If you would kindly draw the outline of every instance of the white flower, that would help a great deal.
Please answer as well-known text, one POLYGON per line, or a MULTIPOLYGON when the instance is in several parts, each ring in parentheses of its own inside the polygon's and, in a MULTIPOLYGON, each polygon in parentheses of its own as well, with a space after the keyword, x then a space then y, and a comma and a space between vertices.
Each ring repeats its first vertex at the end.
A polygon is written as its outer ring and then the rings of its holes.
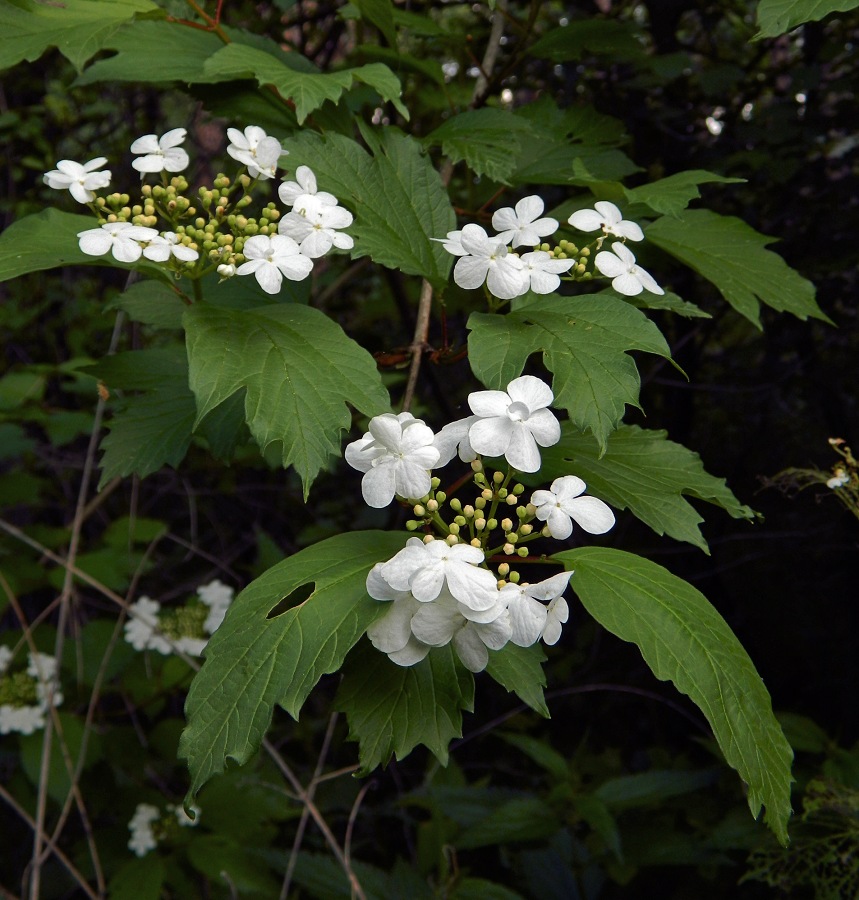
POLYGON ((457 285, 465 289, 479 288, 485 281, 491 294, 500 299, 511 299, 527 292, 530 281, 520 258, 515 254, 510 253, 505 243, 495 238, 489 238, 481 226, 474 224, 468 224, 463 227, 460 237, 460 246, 469 254, 459 257, 454 268, 454 280, 457 285))
POLYGON ((95 199, 94 191, 109 186, 111 175, 110 171, 98 171, 107 161, 106 157, 99 157, 82 164, 69 160, 60 160, 57 164, 57 169, 44 173, 43 182, 53 189, 68 189, 75 200, 83 204, 91 202, 95 199))
POLYGON ((551 536, 559 540, 566 539, 572 532, 572 520, 590 534, 604 534, 615 525, 615 517, 609 506, 597 497, 581 496, 587 488, 585 482, 576 476, 563 476, 554 480, 549 490, 536 490, 529 501, 536 507, 536 515, 538 519, 547 523, 551 536))
POLYGON ((469 417, 449 423, 436 435, 433 446, 439 451, 440 455, 437 467, 444 467, 458 453, 460 459, 464 462, 471 462, 478 456, 471 446, 468 436, 469 429, 474 422, 478 421, 479 416, 469 416, 469 417))
POLYGON ((636 223, 622 219, 621 213, 617 206, 607 201, 600 201, 595 203, 595 209, 580 210, 572 214, 567 221, 580 231, 591 232, 601 228, 605 234, 640 242, 644 237, 642 230, 636 223))
POLYGON ((509 614, 497 591, 494 604, 487 612, 488 621, 477 621, 465 615, 472 611, 453 597, 449 592, 445 591, 436 602, 425 604, 415 614, 411 621, 412 632, 420 641, 431 646, 443 646, 451 642, 462 663, 471 671, 476 673, 484 670, 488 662, 488 648, 499 651, 510 639, 512 632, 509 614))
POLYGON ((494 239, 506 244, 511 242, 514 248, 522 245, 535 246, 539 244, 541 238, 553 234, 558 228, 559 223, 556 219, 548 217, 538 219, 544 209, 544 202, 539 196, 533 195, 519 200, 514 208, 503 208, 496 211, 492 218, 492 226, 499 232, 494 239))
POLYGON ((13 657, 12 649, 4 645, 0 645, 0 675, 2 675, 6 670, 13 657))
POLYGON ((142 803, 137 806, 128 826, 132 834, 127 846, 139 857, 143 857, 151 850, 155 849, 158 843, 151 824, 161 818, 160 810, 152 804, 142 803))
POLYGON ((178 235, 173 232, 164 232, 151 238, 148 245, 143 250, 143 256, 151 260, 159 262, 166 262, 172 255, 182 261, 188 262, 197 260, 200 256, 197 251, 183 244, 178 235))
POLYGON ((462 230, 449 231, 445 238, 431 238, 432 241, 440 242, 446 251, 456 256, 465 256, 469 255, 469 251, 465 250, 461 243, 462 230))
POLYGON ((612 287, 619 293, 629 296, 635 296, 645 289, 657 295, 663 295, 664 291, 647 271, 636 265, 635 257, 629 249, 622 243, 614 242, 611 247, 612 252, 604 251, 599 252, 595 258, 595 266, 603 275, 612 278, 612 287))
POLYGON ((196 827, 199 825, 201 810, 196 804, 191 804, 190 808, 194 815, 192 819, 185 811, 181 804, 167 804, 167 810, 174 814, 177 822, 181 827, 196 827))
POLYGON ((40 709, 46 711, 48 707, 48 698, 50 694, 52 706, 59 706, 63 700, 63 695, 59 688, 56 659, 52 656, 40 653, 30 653, 28 662, 27 673, 36 683, 36 691, 40 709))
POLYGON ((559 598, 569 583, 571 572, 563 572, 535 584, 506 584, 500 591, 500 596, 507 606, 512 627, 511 642, 522 647, 532 646, 543 635, 548 619, 548 611, 545 604, 559 598))
POLYGON ((213 634, 223 621, 227 610, 234 598, 234 589, 216 579, 208 584, 198 587, 197 592, 199 598, 210 610, 203 624, 204 631, 209 635, 213 634))
POLYGON ((467 544, 448 545, 445 541, 437 540, 425 544, 418 538, 411 538, 403 549, 390 560, 382 565, 379 571, 383 579, 396 591, 409 591, 420 603, 428 603, 439 597, 445 586, 454 598, 476 613, 483 612, 495 606, 498 601, 497 581, 493 573, 477 566, 484 560, 484 554, 480 549, 467 544))
POLYGON ((231 142, 227 147, 228 155, 247 166, 249 175, 254 178, 267 179, 274 177, 278 161, 281 155, 287 155, 288 151, 283 150, 279 141, 269 136, 260 126, 247 126, 243 133, 234 128, 227 128, 227 134, 231 142))
POLYGON ((836 474, 827 480, 826 486, 831 489, 837 489, 851 483, 851 477, 845 470, 837 470, 836 474))
POLYGON ((105 223, 99 228, 87 230, 77 234, 80 250, 87 255, 100 256, 110 251, 115 259, 121 262, 129 263, 138 260, 144 252, 141 242, 149 242, 158 236, 158 232, 154 229, 125 222, 105 223))
POLYGON ((548 606, 546 623, 541 636, 544 642, 548 645, 554 645, 560 639, 562 628, 562 624, 567 622, 569 615, 569 607, 566 600, 561 596, 551 600, 548 606))
POLYGON ((293 281, 301 281, 309 275, 313 266, 311 259, 302 253, 298 245, 292 238, 282 235, 256 235, 246 239, 242 251, 247 260, 235 270, 239 276, 253 273, 262 289, 270 294, 275 294, 280 290, 283 277, 293 281))
POLYGON ((411 666, 422 660, 428 654, 430 647, 417 639, 411 631, 411 619, 422 605, 407 591, 396 591, 385 581, 381 574, 382 564, 376 564, 367 576, 367 593, 376 600, 392 602, 390 608, 367 629, 367 636, 375 648, 387 654, 392 661, 401 666, 411 666))
POLYGON ((575 260, 571 259, 563 260, 554 258, 549 252, 537 250, 523 254, 520 258, 530 280, 529 289, 538 294, 547 294, 556 290, 560 284, 559 274, 566 272, 573 266, 575 260))
POLYGON ((435 437, 431 429, 407 412, 398 415, 388 414, 374 417, 369 424, 369 432, 346 447, 345 458, 348 464, 365 474, 362 480, 362 494, 366 503, 373 508, 382 508, 388 505, 396 495, 409 499, 418 499, 428 494, 431 488, 430 470, 438 463, 439 453, 432 445, 435 437))
POLYGON ((232 277, 236 274, 236 267, 231 264, 222 264, 217 267, 217 272, 222 281, 232 277))
POLYGON ((286 235, 298 242, 302 253, 311 258, 317 258, 325 254, 333 247, 345 250, 350 249, 355 245, 352 237, 337 230, 350 226, 353 221, 352 214, 342 207, 328 203, 322 194, 303 194, 295 199, 293 210, 281 219, 278 225, 279 234, 286 235))
POLYGON ((149 173, 156 173, 164 171, 174 173, 183 171, 189 165, 189 158, 187 152, 179 146, 185 139, 187 133, 185 128, 177 128, 169 131, 159 138, 156 134, 147 134, 135 140, 130 147, 131 152, 140 156, 132 162, 132 166, 143 175, 149 173))
POLYGON ((304 195, 314 196, 323 203, 330 206, 335 206, 339 203, 335 196, 327 192, 318 192, 315 174, 308 166, 299 166, 296 171, 296 182, 286 181, 282 182, 278 189, 278 196, 284 204, 291 207, 295 204, 298 199, 304 195))
POLYGON ((15 732, 28 735, 44 727, 45 723, 45 711, 42 707, 29 705, 18 707, 3 703, 0 707, 0 734, 15 732))
POLYGON ((471 393, 468 398, 469 407, 479 419, 471 425, 467 436, 472 448, 478 453, 490 456, 505 456, 510 465, 522 472, 536 472, 540 467, 541 461, 538 445, 546 448, 560 441, 560 424, 547 408, 554 398, 552 391, 544 382, 533 376, 524 375, 508 383, 507 392, 491 390, 471 393))
POLYGON ((153 649, 166 656, 172 652, 172 646, 159 631, 160 625, 159 617, 160 611, 160 603, 146 596, 141 596, 138 600, 130 605, 128 611, 129 617, 124 626, 124 639, 137 650, 153 649))

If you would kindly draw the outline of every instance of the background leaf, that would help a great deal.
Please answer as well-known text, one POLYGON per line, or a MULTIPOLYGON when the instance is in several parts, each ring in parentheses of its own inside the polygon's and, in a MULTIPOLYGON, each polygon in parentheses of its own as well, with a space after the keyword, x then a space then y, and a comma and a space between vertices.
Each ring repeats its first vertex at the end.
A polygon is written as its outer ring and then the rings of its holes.
POLYGON ((805 22, 820 20, 830 13, 848 11, 859 7, 857 0, 760 0, 757 9, 757 20, 760 30, 755 38, 776 37, 805 22))
POLYGON ((603 627, 623 640, 635 643, 657 678, 672 681, 679 690, 691 698, 706 716, 725 758, 748 786, 748 806, 756 818, 765 805, 767 823, 781 842, 787 844, 787 822, 791 813, 790 794, 792 752, 771 709, 771 699, 750 658, 722 617, 696 588, 647 559, 619 550, 589 547, 560 553, 553 557, 575 572, 570 583, 587 610, 603 627))
POLYGON ((700 198, 699 185, 705 183, 744 183, 745 179, 727 177, 701 170, 690 170, 669 176, 632 189, 623 188, 627 199, 632 203, 644 203, 654 211, 663 215, 676 216, 694 199, 700 198))
POLYGON ((502 650, 490 653, 486 673, 508 691, 514 693, 533 710, 546 718, 551 718, 542 692, 546 685, 546 677, 542 667, 546 657, 539 643, 523 649, 509 642, 502 650))

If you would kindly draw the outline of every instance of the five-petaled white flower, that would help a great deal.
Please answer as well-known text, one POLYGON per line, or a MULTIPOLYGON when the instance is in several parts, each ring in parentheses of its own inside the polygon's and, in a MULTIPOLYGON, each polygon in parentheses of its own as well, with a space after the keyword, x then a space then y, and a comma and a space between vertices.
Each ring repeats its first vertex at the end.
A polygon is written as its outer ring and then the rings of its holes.
POLYGON ((158 841, 154 833, 153 824, 161 818, 161 814, 158 808, 151 804, 142 803, 137 805, 134 814, 128 824, 131 836, 128 842, 128 847, 137 857, 142 857, 157 846, 158 841))
POLYGON ((362 492, 365 502, 373 508, 382 508, 388 505, 396 495, 409 499, 418 499, 429 493, 431 486, 430 470, 438 463, 439 453, 433 446, 434 434, 426 424, 407 413, 385 414, 370 419, 368 434, 346 446, 345 457, 348 464, 365 474, 362 480, 362 492))
POLYGON ((470 462, 477 458, 477 454, 471 446, 468 436, 469 428, 480 418, 476 415, 452 422, 445 426, 435 436, 434 445, 441 455, 436 467, 442 467, 452 460, 457 453, 463 462, 470 462))
POLYGON ((553 481, 550 490, 538 490, 533 493, 530 501, 536 508, 536 515, 539 520, 546 522, 552 537, 561 540, 570 536, 573 528, 572 520, 590 534, 604 534, 615 525, 615 517, 609 506, 600 499, 589 496, 581 496, 587 488, 585 482, 576 476, 569 475, 557 478, 553 481))
POLYGON ((619 293, 629 296, 638 295, 644 289, 661 296, 665 292, 647 271, 636 264, 635 256, 623 243, 614 242, 611 247, 612 252, 602 251, 597 254, 594 261, 596 267, 603 275, 612 278, 612 287, 619 293))
POLYGON ((471 223, 465 225, 461 231, 458 244, 448 235, 447 241, 449 252, 456 252, 457 245, 468 253, 457 260, 454 270, 454 280, 457 285, 465 289, 479 288, 485 281, 491 294, 500 299, 512 299, 528 291, 530 279, 519 256, 510 252, 506 244, 496 238, 490 238, 481 226, 471 223))
POLYGON ((233 158, 247 166, 249 175, 254 178, 267 179, 274 177, 280 156, 287 155, 288 151, 283 150, 279 141, 269 136, 260 126, 248 126, 242 132, 234 128, 227 128, 227 134, 231 142, 227 147, 227 153, 233 158))
POLYGON ((535 584, 508 584, 501 588, 500 595, 508 607, 512 629, 510 641, 522 647, 532 646, 543 635, 548 621, 548 612, 546 604, 559 598, 567 587, 572 572, 563 572, 535 584))
POLYGON ((507 391, 483 391, 471 393, 468 398, 469 407, 479 419, 471 425, 467 436, 471 446, 477 453, 490 456, 505 456, 510 465, 522 472, 535 472, 540 468, 541 460, 538 446, 548 447, 558 443, 561 434, 559 422, 547 408, 555 398, 551 390, 542 380, 525 374, 508 383, 507 391))
POLYGON ((159 262, 166 262, 171 255, 183 262, 196 261, 199 257, 199 253, 194 249, 183 244, 177 234, 173 232, 164 232, 151 238, 148 245, 143 249, 143 256, 151 260, 159 262))
POLYGON ((156 134, 147 134, 135 140, 131 146, 131 152, 140 156, 132 162, 132 166, 143 175, 149 173, 156 173, 164 171, 174 173, 183 171, 189 165, 189 157, 186 151, 179 146, 185 139, 187 133, 185 128, 177 128, 169 131, 159 138, 156 134))
POLYGON ((314 196, 323 203, 330 206, 335 206, 339 203, 335 195, 322 191, 318 191, 317 183, 314 172, 307 166, 299 166, 296 171, 296 181, 283 181, 278 189, 278 196, 284 204, 291 207, 304 195, 314 196))
POLYGON ((512 244, 513 248, 524 245, 533 247, 539 244, 541 238, 552 234, 558 229, 559 221, 550 217, 538 218, 544 210, 544 201, 538 196, 532 195, 517 201, 515 208, 503 208, 496 211, 492 218, 492 226, 499 232, 494 239, 505 244, 512 244))
POLYGON ((159 236, 155 229, 142 226, 137 226, 127 222, 104 223, 100 228, 90 229, 77 234, 80 250, 87 255, 100 256, 110 251, 116 260, 127 263, 134 262, 140 258, 144 249, 141 242, 147 243, 159 236))
POLYGON ((263 290, 270 294, 275 294, 280 290, 283 276, 292 281, 301 281, 309 275, 313 266, 311 259, 301 253, 299 246, 292 238, 282 235, 255 235, 245 241, 242 251, 246 259, 236 270, 236 274, 240 276, 253 273, 263 290))
POLYGON ((583 209, 572 214, 568 220, 570 224, 581 231, 590 232, 602 229, 605 235, 610 235, 634 241, 640 241, 644 239, 644 235, 639 225, 631 221, 623 220, 621 213, 616 205, 607 201, 597 201, 594 209, 583 209))
POLYGON ((352 214, 347 210, 337 205, 331 205, 325 198, 324 194, 301 194, 294 203, 293 210, 281 219, 278 226, 279 233, 290 237, 299 243, 302 253, 313 259, 322 256, 333 247, 346 250, 350 249, 355 245, 352 237, 337 230, 350 226, 353 220, 352 214))
POLYGON ((80 203, 85 204, 91 202, 95 199, 94 191, 109 186, 111 175, 110 171, 98 171, 108 160, 104 157, 99 157, 82 164, 69 160, 60 160, 57 164, 57 168, 44 174, 43 180, 49 187, 60 190, 68 189, 75 200, 80 203))
POLYGON ((537 250, 525 253, 520 256, 526 273, 530 280, 529 286, 531 291, 538 294, 547 294, 556 290, 560 284, 560 274, 566 272, 571 268, 576 260, 570 259, 564 260, 554 258, 549 252, 537 250))

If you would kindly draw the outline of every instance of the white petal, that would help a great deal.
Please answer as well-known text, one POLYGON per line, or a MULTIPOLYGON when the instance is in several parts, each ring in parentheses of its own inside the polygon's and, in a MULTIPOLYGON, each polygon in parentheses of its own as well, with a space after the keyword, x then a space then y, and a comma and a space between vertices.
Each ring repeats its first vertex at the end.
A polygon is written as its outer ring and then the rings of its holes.
POLYGON ((507 392, 492 390, 473 392, 468 395, 468 404, 474 414, 481 417, 501 417, 506 416, 507 410, 511 402, 511 398, 507 392))
POLYGON ((460 237, 460 242, 462 246, 468 253, 483 257, 488 257, 494 248, 495 242, 490 240, 482 227, 472 223, 464 225, 460 237))
POLYGON ((167 151, 164 156, 163 167, 165 171, 174 173, 182 171, 188 167, 190 161, 187 152, 183 149, 179 148, 175 148, 167 151))
POLYGON ((411 622, 412 633, 421 641, 432 646, 443 646, 450 642, 455 630, 461 627, 465 620, 454 606, 442 603, 426 603, 415 614, 411 622))
POLYGON ((513 423, 510 442, 504 454, 509 464, 519 471, 529 473, 538 471, 541 464, 541 459, 538 447, 531 432, 524 423, 513 423))
POLYGON ((600 251, 596 256, 594 262, 597 269, 604 275, 612 278, 628 273, 628 268, 614 253, 607 251, 600 251))
POLYGON ((361 438, 352 442, 345 447, 344 457, 347 463, 353 468, 363 473, 368 471, 372 466, 372 461, 384 452, 384 450, 374 447, 375 442, 371 434, 366 434, 361 438))
POLYGON ((644 238, 644 233, 638 224, 630 221, 625 220, 618 223, 612 230, 615 235, 626 238, 633 241, 642 241, 644 238))
POLYGON ((410 590, 417 600, 423 603, 428 603, 438 598, 444 583, 444 567, 439 564, 427 566, 414 573, 409 581, 410 590))
POLYGON ((535 270, 530 272, 530 290, 535 293, 543 295, 552 293, 560 286, 560 279, 558 275, 535 270))
POLYGON ((531 412, 547 407, 554 401, 554 395, 550 387, 543 381, 535 376, 523 375, 511 381, 507 387, 507 393, 511 400, 524 403, 531 412))
POLYGON ((540 582, 526 587, 525 591, 527 595, 538 600, 549 601, 561 596, 566 589, 572 575, 572 571, 563 571, 540 582))
POLYGON ((431 488, 431 478, 427 469, 406 459, 395 462, 395 485, 397 494, 407 499, 416 500, 428 494, 431 488))
POLYGON ((158 142, 160 148, 165 150, 176 147, 183 142, 186 136, 187 132, 185 128, 176 128, 169 131, 162 136, 158 142))
POLYGON ((546 520, 551 536, 557 540, 564 540, 570 536, 572 532, 572 522, 570 516, 561 509, 556 506, 547 506, 548 514, 547 518, 538 514, 538 518, 546 520))
POLYGON ((574 213, 569 217, 568 222, 577 229, 586 232, 596 231, 602 228, 603 218, 599 213, 592 209, 583 209, 574 213))
POLYGON ((404 649, 412 635, 411 628, 411 619, 422 605, 412 598, 405 598, 394 602, 384 615, 374 622, 367 630, 367 636, 375 648, 386 653, 394 652, 404 649))
POLYGON ((282 283, 282 275, 278 267, 267 262, 258 267, 254 273, 257 281, 264 291, 270 294, 276 294, 280 291, 282 283))
POLYGON ((468 437, 472 447, 478 453, 489 456, 502 456, 509 445, 513 429, 513 423, 506 417, 484 418, 474 423, 469 431, 468 437))
POLYGON ((488 662, 488 652, 485 645, 476 631, 476 626, 467 626, 456 631, 453 637, 454 648, 463 664, 472 672, 476 673, 484 670, 488 662))
POLYGON ((113 240, 112 253, 113 257, 119 261, 129 263, 138 260, 142 254, 142 247, 132 239, 121 239, 113 240))
MULTIPOLYGON (((402 429, 401 450, 409 455, 416 452, 420 449, 430 450, 435 437, 433 431, 422 421, 414 420, 402 429)), ((437 454, 432 454, 434 458, 433 465, 437 458, 437 454)))
POLYGON ((135 154, 146 154, 158 152, 160 150, 157 135, 153 134, 148 134, 138 138, 131 144, 130 151, 135 154))
POLYGON ((635 296, 641 293, 643 289, 643 285, 636 275, 625 272, 612 279, 612 288, 619 293, 628 296, 635 296))
POLYGON ((463 256, 458 259, 454 268, 454 282, 463 289, 474 289, 480 287, 485 281, 489 268, 489 262, 485 257, 463 256))
POLYGON ((85 172, 94 172, 102 167, 107 161, 107 157, 98 157, 87 161, 89 162, 84 163, 82 167, 85 172))
POLYGON ((388 653, 389 659, 396 664, 405 667, 411 666, 416 664, 425 658, 431 649, 429 645, 423 643, 413 636, 409 640, 405 647, 398 651, 388 653))
MULTIPOLYGON (((362 479, 362 495, 366 503, 373 508, 383 508, 389 505, 394 498, 395 490, 395 471, 394 466, 381 464, 374 467, 365 473, 362 479)), ((377 462, 384 462, 382 459, 377 462)))
POLYGON ((648 272, 639 266, 636 265, 635 274, 644 288, 653 293, 659 295, 663 295, 664 291, 656 282, 648 272))
POLYGON ((91 202, 94 198, 94 194, 78 182, 74 181, 68 186, 72 197, 79 203, 85 204, 91 202))
POLYGON ((598 498, 587 496, 570 501, 567 505, 568 514, 586 531, 591 534, 603 534, 612 528, 615 523, 615 516, 608 505, 598 498))
POLYGON ((78 234, 79 244, 80 250, 87 255, 100 256, 108 252, 111 248, 112 240, 109 234, 101 229, 93 229, 82 232, 78 234))
POLYGON ((533 413, 525 423, 539 445, 545 447, 554 446, 560 439, 561 434, 560 425, 557 419, 549 409, 541 409, 533 413))
POLYGON ((618 242, 614 242, 611 247, 611 250, 617 255, 620 260, 626 264, 627 268, 633 266, 635 263, 635 255, 627 248, 625 244, 618 242))
MULTIPOLYGON (((528 290, 530 283, 530 279, 528 274, 517 257, 510 256, 496 258, 494 265, 489 265, 487 279, 487 286, 491 294, 500 299, 511 299, 520 296, 528 290)), ((464 261, 460 260, 457 266, 464 261)))
POLYGON ((439 458, 436 464, 437 467, 443 467, 453 459, 457 452, 457 448, 466 437, 471 424, 476 421, 476 417, 469 417, 448 424, 434 437, 433 446, 439 451, 439 458))
POLYGON ((551 491, 562 504, 566 500, 570 500, 582 494, 586 489, 586 484, 581 478, 571 475, 556 478, 552 483, 551 491))
POLYGON ((511 642, 521 647, 532 646, 541 636, 546 623, 547 615, 546 608, 540 603, 526 596, 522 596, 517 587, 515 600, 511 600, 508 608, 512 630, 511 642))
POLYGON ((610 226, 619 223, 622 217, 619 208, 614 204, 608 201, 599 201, 594 204, 596 210, 600 215, 605 223, 610 226))

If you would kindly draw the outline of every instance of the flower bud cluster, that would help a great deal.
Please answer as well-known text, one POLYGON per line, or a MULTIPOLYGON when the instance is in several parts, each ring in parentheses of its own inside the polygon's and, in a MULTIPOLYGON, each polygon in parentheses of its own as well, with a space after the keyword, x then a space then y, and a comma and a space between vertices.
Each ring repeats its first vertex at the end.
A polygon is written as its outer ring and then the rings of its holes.
POLYGON ((14 655, 9 647, 0 646, 0 734, 15 732, 28 735, 44 727, 49 704, 55 707, 62 703, 63 697, 60 686, 55 657, 31 651, 26 669, 10 670, 14 655))

